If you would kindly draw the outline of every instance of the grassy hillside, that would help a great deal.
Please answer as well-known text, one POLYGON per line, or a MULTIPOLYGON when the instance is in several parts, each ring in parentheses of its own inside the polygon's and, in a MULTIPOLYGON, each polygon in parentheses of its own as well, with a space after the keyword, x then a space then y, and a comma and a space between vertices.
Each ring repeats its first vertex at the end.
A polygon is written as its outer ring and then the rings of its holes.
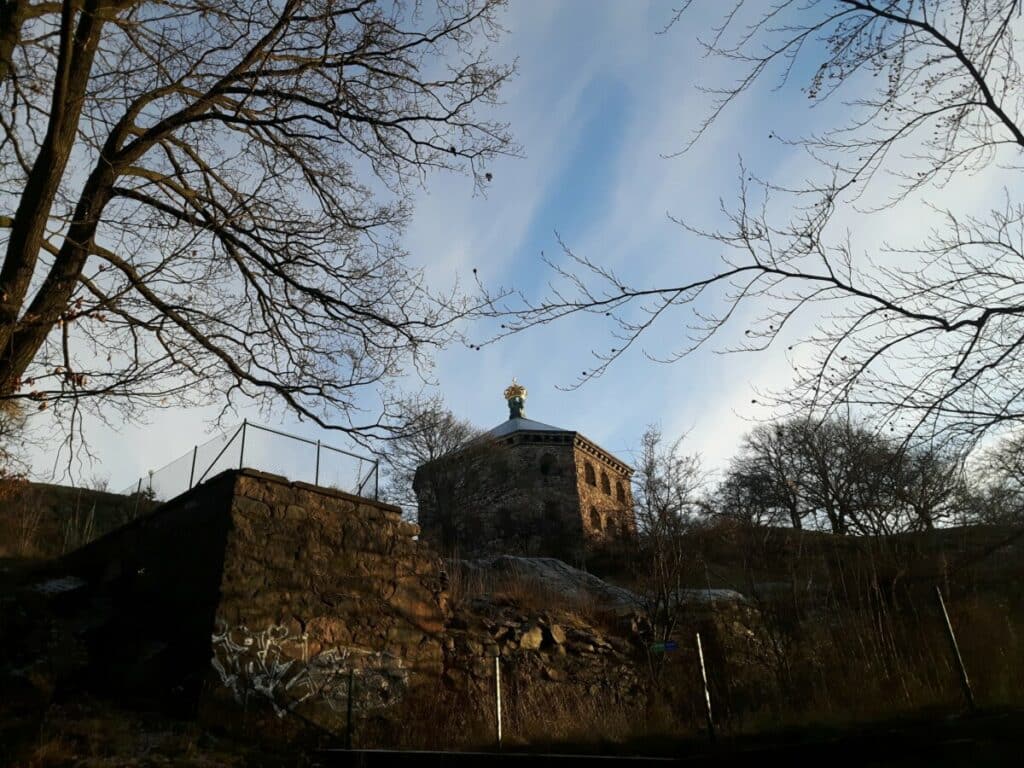
MULTIPOLYGON (((708 650, 712 695, 726 730, 743 732, 885 720, 920 712, 955 713, 966 707, 935 587, 942 590, 978 707, 1024 707, 1024 530, 998 527, 957 528, 887 537, 862 538, 780 529, 719 526, 694 531, 689 544, 692 558, 687 580, 692 587, 733 588, 746 596, 758 620, 744 643, 740 626, 733 635, 709 632, 708 650)), ((672 661, 663 687, 670 699, 683 688, 687 692, 674 705, 689 707, 691 719, 702 716, 700 694, 690 663, 672 661)), ((681 644, 693 645, 694 622, 684 621, 678 632, 681 644)))
POLYGON ((42 559, 56 557, 71 551, 153 509, 157 505, 141 496, 127 496, 103 491, 49 484, 17 481, 0 484, 0 558, 42 559))

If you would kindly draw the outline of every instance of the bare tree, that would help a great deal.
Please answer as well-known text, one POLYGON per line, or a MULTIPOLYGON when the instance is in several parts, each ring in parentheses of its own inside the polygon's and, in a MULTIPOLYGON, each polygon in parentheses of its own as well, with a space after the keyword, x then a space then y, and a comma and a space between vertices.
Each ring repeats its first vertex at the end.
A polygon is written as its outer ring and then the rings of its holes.
POLYGON ((972 474, 974 480, 966 490, 965 504, 977 519, 987 523, 1010 524, 1019 525, 1024 522, 1024 434, 1017 432, 984 451, 975 463, 972 474))
POLYGON ((399 417, 406 426, 405 434, 387 442, 382 456, 386 480, 385 496, 389 501, 402 507, 407 517, 415 519, 418 501, 414 485, 417 468, 466 448, 471 441, 480 436, 481 432, 468 421, 457 417, 447 409, 440 395, 426 398, 410 397, 399 401, 399 417))
MULTIPOLYGON (((873 415, 877 427, 924 441, 947 440, 969 450, 988 430, 1024 418, 1024 205, 1008 191, 1005 204, 981 218, 959 210, 934 210, 934 231, 926 240, 891 246, 874 258, 862 257, 835 221, 837 212, 865 217, 864 228, 878 210, 863 194, 872 187, 885 194, 884 209, 906 203, 906 197, 999 163, 1018 169, 1024 144, 1024 91, 1018 57, 1023 18, 1018 0, 963 2, 944 0, 782 0, 769 6, 738 0, 700 41, 709 55, 729 61, 743 70, 737 82, 708 89, 714 104, 683 151, 699 142, 735 100, 767 79, 780 87, 801 76, 807 98, 816 103, 844 97, 844 121, 821 134, 779 141, 808 153, 822 171, 804 184, 763 182, 741 167, 739 203, 726 209, 727 225, 710 230, 679 219, 677 223, 723 252, 723 265, 702 278, 647 286, 566 248, 567 261, 552 266, 564 281, 547 298, 502 306, 505 335, 584 311, 609 316, 616 325, 613 339, 575 383, 598 376, 635 345, 651 326, 681 310, 694 313, 687 339, 679 348, 647 354, 665 361, 677 361, 715 337, 749 303, 759 315, 732 350, 764 350, 801 317, 815 326, 790 348, 795 383, 784 394, 766 397, 794 413, 836 414, 848 407, 873 415)), ((673 28, 691 3, 685 2, 668 24, 673 28)))
POLYGON ((63 3, 3 0, 0 17, 0 397, 72 409, 110 405, 126 410, 184 402, 220 402, 227 408, 243 397, 285 406, 325 427, 344 429, 356 437, 386 434, 395 414, 385 405, 375 419, 357 409, 359 393, 429 361, 429 352, 458 335, 454 323, 472 308, 457 290, 436 295, 407 263, 396 238, 410 215, 411 195, 429 172, 441 169, 470 174, 479 188, 490 178, 484 163, 498 154, 516 151, 504 126, 482 116, 514 69, 488 60, 486 46, 501 31, 496 20, 503 0, 438 0, 434 3, 364 0, 177 0, 156 4, 122 0, 67 0, 63 3))
POLYGON ((11 401, 0 401, 0 499, 4 498, 17 482, 23 478, 27 469, 24 458, 24 451, 27 440, 25 430, 25 416, 19 404, 11 401))
POLYGON ((688 534, 693 523, 702 511, 700 492, 706 482, 698 456, 683 453, 683 437, 666 444, 659 427, 647 426, 642 438, 641 458, 633 478, 638 553, 634 559, 639 598, 657 640, 664 642, 673 634, 683 614, 687 579, 693 576, 696 566, 688 534))
POLYGON ((756 524, 825 528, 836 534, 878 535, 918 529, 931 529, 938 523, 956 517, 965 518, 964 497, 967 482, 960 461, 937 448, 920 446, 904 447, 849 419, 818 419, 800 418, 756 427, 746 438, 716 494, 719 513, 756 524))
POLYGON ((920 448, 909 451, 900 457, 893 474, 895 480, 894 497, 896 503, 906 507, 910 528, 932 529, 938 524, 952 520, 975 521, 979 518, 975 511, 965 508, 964 501, 969 482, 962 464, 957 457, 949 455, 938 448, 920 448))
POLYGON ((737 456, 733 459, 719 492, 719 504, 729 514, 760 524, 776 524, 787 521, 794 529, 803 528, 803 517, 810 512, 801 495, 809 470, 803 454, 799 449, 799 438, 793 422, 759 425, 746 435, 737 456))

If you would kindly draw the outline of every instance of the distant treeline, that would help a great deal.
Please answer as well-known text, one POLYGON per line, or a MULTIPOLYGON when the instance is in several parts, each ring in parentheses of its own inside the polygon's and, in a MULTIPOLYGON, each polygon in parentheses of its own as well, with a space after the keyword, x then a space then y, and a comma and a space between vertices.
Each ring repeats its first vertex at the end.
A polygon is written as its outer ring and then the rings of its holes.
POLYGON ((839 419, 818 420, 796 418, 756 427, 746 435, 723 476, 712 482, 700 469, 699 458, 684 454, 681 440, 666 446, 658 429, 650 428, 644 438, 643 458, 635 478, 639 521, 653 522, 667 514, 687 519, 717 517, 744 521, 751 524, 831 531, 837 534, 875 535, 975 523, 1020 523, 1024 515, 1024 437, 1012 437, 966 461, 946 447, 909 446, 852 421, 839 419))

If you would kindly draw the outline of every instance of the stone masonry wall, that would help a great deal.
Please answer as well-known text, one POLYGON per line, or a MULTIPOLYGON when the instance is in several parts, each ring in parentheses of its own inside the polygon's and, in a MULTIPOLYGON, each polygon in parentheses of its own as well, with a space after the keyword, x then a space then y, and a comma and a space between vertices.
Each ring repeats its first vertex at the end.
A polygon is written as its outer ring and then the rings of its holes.
POLYGON ((444 552, 476 556, 508 554, 556 557, 575 564, 585 560, 588 552, 612 549, 635 534, 629 470, 574 433, 525 433, 519 433, 484 450, 470 450, 449 460, 421 467, 417 479, 419 515, 425 539, 444 552), (451 489, 441 498, 435 498, 434 488, 451 489))
POLYGON ((344 727, 350 673, 357 688, 357 713, 384 713, 401 700, 410 687, 438 679, 443 669, 441 640, 446 610, 439 560, 413 539, 419 527, 402 520, 398 508, 338 492, 254 473, 239 474, 229 513, 233 524, 226 545, 224 570, 213 632, 212 663, 216 675, 204 701, 205 717, 220 723, 264 698, 263 717, 248 718, 264 730, 291 713, 335 732, 344 727))
POLYGON ((630 477, 620 469, 591 452, 578 445, 574 449, 577 491, 579 498, 579 507, 587 542, 589 548, 600 548, 629 538, 636 533, 635 519, 633 512, 630 477), (593 470, 593 476, 588 473, 588 464, 593 470))
POLYGON ((432 488, 444 485, 445 480, 435 483, 422 475, 419 484, 419 516, 424 538, 441 551, 478 555, 511 553, 560 557, 572 561, 580 555, 583 539, 571 444, 565 441, 533 442, 516 438, 513 442, 493 444, 484 452, 474 452, 458 465, 450 469, 444 465, 424 468, 424 473, 459 473, 459 489, 439 501, 433 497, 432 488), (445 523, 455 528, 454 535, 444 530, 445 523))
POLYGON ((81 666, 76 685, 119 698, 142 698, 184 711, 198 711, 205 722, 257 732, 285 731, 302 722, 337 732, 344 722, 350 674, 358 692, 357 715, 384 716, 414 687, 439 680, 443 667, 441 639, 447 610, 439 558, 414 539, 419 527, 402 520, 397 507, 248 470, 224 473, 56 563, 46 578, 60 590, 63 634, 81 649, 72 654, 81 666))

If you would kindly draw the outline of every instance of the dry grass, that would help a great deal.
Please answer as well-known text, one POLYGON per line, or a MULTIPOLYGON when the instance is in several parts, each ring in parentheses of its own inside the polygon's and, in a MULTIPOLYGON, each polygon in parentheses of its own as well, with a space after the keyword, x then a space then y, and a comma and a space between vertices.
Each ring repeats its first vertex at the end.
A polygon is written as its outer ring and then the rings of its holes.
POLYGON ((1020 600, 1020 566, 1010 557, 997 573, 985 561, 963 556, 990 550, 991 531, 979 531, 972 544, 970 531, 952 542, 958 551, 942 551, 933 538, 837 541, 832 537, 791 535, 779 542, 747 537, 738 557, 725 562, 736 580, 726 583, 752 597, 756 608, 755 641, 729 654, 728 631, 713 638, 711 669, 713 692, 727 725, 737 732, 769 730, 811 723, 834 725, 885 720, 930 711, 953 713, 965 708, 957 671, 935 593, 937 583, 942 588, 979 707, 1024 706, 1024 649, 1019 641, 1024 628, 1024 607, 1020 600), (956 565, 973 561, 981 570, 956 565))
POLYGON ((14 546, 7 551, 8 556, 26 558, 37 557, 40 552, 40 530, 44 513, 42 506, 37 505, 24 505, 15 530, 14 546))
MULTIPOLYGON (((941 585, 979 707, 1024 707, 1024 609, 1021 552, 1000 545, 1013 539, 1014 531, 979 529, 871 540, 821 534, 735 529, 704 531, 694 539, 695 586, 730 587, 753 599, 750 607, 717 614, 699 606, 686 615, 676 634, 681 650, 650 667, 647 709, 642 727, 615 702, 602 702, 578 687, 523 689, 508 709, 510 739, 521 738, 536 745, 563 742, 582 744, 657 742, 693 736, 704 728, 703 694, 692 640, 699 629, 704 639, 714 707, 723 733, 737 735, 813 726, 836 727, 903 718, 929 712, 954 714, 965 706, 934 587, 941 585)), ((525 575, 456 575, 451 589, 457 605, 469 605, 475 597, 511 602, 523 610, 575 612, 594 626, 601 614, 593 602, 558 593, 525 575)), ((603 624, 613 632, 614 621, 603 624)))
POLYGON ((92 504, 87 512, 84 511, 79 499, 77 499, 74 509, 67 516, 62 527, 62 555, 79 548, 92 540, 96 537, 96 505, 92 504))
MULTIPOLYGON (((505 659, 502 663, 502 708, 503 746, 507 749, 557 750, 562 749, 591 752, 618 752, 624 744, 644 742, 660 723, 649 719, 642 705, 625 706, 608 691, 592 691, 571 681, 556 683, 543 680, 540 668, 528 669, 523 663, 505 659)), ((394 748, 476 750, 494 748, 496 740, 495 692, 492 680, 473 680, 466 688, 458 690, 426 688, 412 694, 402 705, 401 711, 390 716, 389 722, 359 724, 355 740, 357 746, 386 746, 394 748), (404 725, 395 729, 393 722, 395 714, 404 725)), ((678 723, 671 723, 672 735, 679 736, 678 723)))
POLYGON ((23 768, 53 768, 57 766, 76 765, 116 768, 127 765, 226 766, 251 765, 251 749, 229 741, 214 739, 203 732, 194 724, 116 709, 92 699, 83 699, 72 706, 51 708, 43 722, 34 744, 27 745, 13 763, 23 768))
POLYGON ((454 567, 449 570, 448 592, 450 603, 454 610, 470 610, 474 600, 485 600, 496 605, 509 605, 527 613, 541 612, 570 614, 598 628, 612 629, 616 623, 615 614, 604 607, 594 594, 587 592, 562 590, 543 580, 516 570, 499 572, 474 570, 469 572, 466 568, 454 567))
POLYGON ((638 740, 647 734, 647 728, 642 705, 635 703, 628 705, 618 699, 609 691, 571 684, 538 684, 539 670, 517 669, 518 674, 509 674, 504 699, 504 725, 508 746, 557 749, 558 745, 585 746, 594 751, 614 750, 614 746, 638 740))
POLYGON ((0 479, 0 557, 44 559, 58 557, 152 510, 154 503, 129 497, 86 489, 0 479))

